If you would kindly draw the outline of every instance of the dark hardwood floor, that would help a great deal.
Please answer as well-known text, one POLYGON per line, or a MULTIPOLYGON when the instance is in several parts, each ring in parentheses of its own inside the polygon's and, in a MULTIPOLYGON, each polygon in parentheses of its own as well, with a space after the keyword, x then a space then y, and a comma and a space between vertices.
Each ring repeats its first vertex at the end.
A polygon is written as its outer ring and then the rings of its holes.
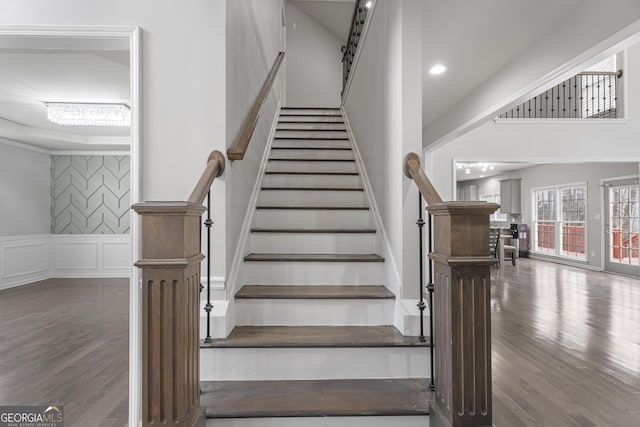
POLYGON ((640 425, 640 279, 589 271, 551 263, 520 259, 516 267, 508 265, 497 271, 493 268, 492 299, 493 391, 494 426, 499 427, 532 426, 580 426, 627 427, 640 425))
MULTIPOLYGON (((562 427, 567 426, 640 426, 640 280, 520 258, 516 267, 508 265, 497 271, 493 269, 493 288, 492 292, 494 421, 495 427, 540 426, 562 427)), ((128 280, 78 279, 55 279, 0 292, 0 404, 63 404, 68 426, 123 426, 127 423, 128 313, 128 280)))
POLYGON ((66 427, 123 426, 127 424, 128 409, 128 335, 129 279, 51 279, 24 286, 0 291, 0 405, 64 405, 66 427))

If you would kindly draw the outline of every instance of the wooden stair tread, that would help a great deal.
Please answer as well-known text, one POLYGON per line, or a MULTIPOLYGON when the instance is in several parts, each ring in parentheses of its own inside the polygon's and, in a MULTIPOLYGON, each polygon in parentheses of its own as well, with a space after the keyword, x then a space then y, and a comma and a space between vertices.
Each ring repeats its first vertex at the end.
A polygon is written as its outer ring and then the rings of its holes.
POLYGON ((332 124, 343 124, 346 122, 342 121, 297 121, 283 120, 279 120, 278 123, 282 123, 291 124, 295 123, 296 124, 319 124, 317 123, 323 124, 327 124, 325 123, 332 124))
POLYGON ((236 299, 395 299, 395 295, 382 285, 277 285, 244 285, 235 296, 236 299))
POLYGON ((334 110, 336 111, 341 109, 338 107, 298 107, 288 106, 286 107, 281 107, 281 110, 334 110))
MULTIPOLYGON (((307 136, 303 137, 299 136, 276 136, 273 140, 306 140, 313 141, 330 140, 332 141, 336 140, 341 141, 347 141, 350 139, 347 137, 339 137, 335 136, 331 137, 315 137, 307 136)), ((307 129, 302 132, 308 131, 307 129)))
POLYGON ((280 187, 261 187, 261 190, 272 191, 346 191, 363 192, 365 188, 359 187, 284 187, 278 186, 280 187))
POLYGON ((350 151, 353 149, 349 147, 323 147, 301 146, 288 146, 286 147, 271 147, 272 150, 315 150, 320 151, 318 150, 340 151, 350 151))
POLYGON ((332 176, 358 176, 360 172, 314 172, 292 171, 266 171, 264 175, 309 175, 332 176))
POLYGON ((319 229, 297 228, 252 228, 250 232, 261 233, 297 233, 306 234, 304 233, 313 234, 374 234, 378 232, 374 229, 319 229))
POLYGON ((246 261, 283 262, 384 262, 385 259, 375 254, 308 254, 264 253, 250 253, 243 259, 246 261))
POLYGON ((272 161, 281 161, 302 162, 355 162, 355 159, 328 159, 308 158, 270 158, 267 160, 272 161))
POLYGON ((201 348, 320 348, 331 347, 350 348, 411 347, 430 347, 430 342, 420 342, 418 337, 403 336, 394 326, 236 326, 226 339, 216 339, 208 345, 201 341, 201 348))
POLYGON ((201 382, 202 393, 201 404, 206 407, 207 418, 235 418, 290 417, 361 416, 428 415, 430 395, 428 391, 428 379, 358 379, 356 380, 314 380, 280 381, 219 381, 201 382))
POLYGON ((349 206, 266 206, 262 205, 255 208, 261 210, 265 210, 269 209, 274 210, 350 210, 348 211, 357 210, 369 210, 369 207, 349 206))

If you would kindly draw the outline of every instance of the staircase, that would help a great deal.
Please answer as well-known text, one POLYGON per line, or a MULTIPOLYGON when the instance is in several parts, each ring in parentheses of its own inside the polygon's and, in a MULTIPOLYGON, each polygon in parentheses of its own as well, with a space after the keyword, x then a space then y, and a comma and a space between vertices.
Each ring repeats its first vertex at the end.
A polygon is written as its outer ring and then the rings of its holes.
POLYGON ((393 326, 395 297, 384 285, 384 260, 380 255, 380 243, 352 146, 340 110, 331 108, 283 108, 281 112, 257 204, 243 268, 244 285, 235 295, 236 327, 227 338, 201 345, 201 404, 206 407, 207 425, 219 427, 279 426, 428 426, 428 398, 429 356, 428 343, 422 343, 415 337, 405 337, 393 326))

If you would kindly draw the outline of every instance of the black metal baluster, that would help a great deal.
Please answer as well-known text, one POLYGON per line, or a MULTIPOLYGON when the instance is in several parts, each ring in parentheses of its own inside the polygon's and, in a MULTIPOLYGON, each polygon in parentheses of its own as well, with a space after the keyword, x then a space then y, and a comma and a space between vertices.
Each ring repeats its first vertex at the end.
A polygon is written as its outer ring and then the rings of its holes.
POLYGON ((206 256, 207 260, 207 303, 205 306, 205 310, 207 314, 207 325, 206 323, 207 334, 204 343, 212 343, 211 330, 211 311, 213 307, 211 303, 211 282, 210 284, 211 276, 211 229, 213 222, 211 219, 211 191, 209 190, 207 197, 207 218, 204 225, 207 227, 207 252, 206 256))
POLYGON ((424 315, 425 305, 423 295, 424 273, 423 268, 424 264, 423 241, 423 228, 425 223, 423 219, 422 206, 422 197, 419 191, 418 193, 419 203, 418 205, 419 209, 419 216, 416 223, 419 231, 419 297, 420 301, 417 305, 420 312, 420 331, 419 340, 426 343, 426 339, 424 335, 424 315))
MULTIPOLYGON (((429 299, 430 317, 429 321, 431 346, 430 347, 431 381, 429 387, 430 391, 435 391, 434 376, 435 378, 434 365, 434 353, 433 330, 433 301, 434 283, 433 279, 434 275, 433 271, 434 265, 433 260, 429 257, 429 282, 427 286, 429 294, 429 299)), ((432 215, 428 212, 428 227, 429 233, 428 248, 428 252, 431 253, 433 249, 433 242, 432 215)))

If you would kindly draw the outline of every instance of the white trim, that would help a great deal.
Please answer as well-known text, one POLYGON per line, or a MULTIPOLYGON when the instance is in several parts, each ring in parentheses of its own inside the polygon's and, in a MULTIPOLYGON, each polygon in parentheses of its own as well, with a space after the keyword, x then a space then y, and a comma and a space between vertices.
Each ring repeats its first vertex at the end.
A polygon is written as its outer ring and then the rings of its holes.
POLYGON ((368 175, 365 164, 358 147, 356 139, 349 122, 344 106, 341 107, 347 133, 354 152, 354 156, 360 173, 365 192, 376 227, 382 239, 383 249, 385 260, 389 262, 388 268, 390 268, 395 277, 396 283, 387 283, 388 288, 397 296, 396 300, 400 301, 401 294, 400 289, 402 285, 402 278, 395 257, 391 248, 391 244, 382 219, 373 191, 368 175))
MULTIPOLYGON (((40 36, 50 38, 67 38, 72 37, 88 39, 120 38, 129 40, 130 62, 131 118, 130 137, 131 187, 130 185, 131 204, 141 201, 140 162, 141 112, 140 86, 141 70, 141 32, 139 27, 135 26, 5 26, 0 28, 0 36, 40 36)), ((128 425, 132 427, 141 425, 141 301, 140 295, 141 291, 140 274, 138 268, 131 268, 131 277, 129 321, 129 410, 128 425)), ((137 260, 139 256, 140 240, 140 223, 136 214, 131 210, 131 248, 132 260, 137 260)))
MULTIPOLYGON (((210 281, 210 284, 211 290, 221 290, 225 289, 225 277, 223 276, 211 276, 209 277, 210 281)), ((206 287, 203 289, 202 295, 206 300, 206 291, 207 277, 203 276, 201 280, 202 280, 202 284, 206 287)))
POLYGON ((28 144, 21 142, 1 137, 0 136, 0 144, 2 144, 13 147, 45 154, 51 154, 51 151, 46 149, 28 144))
POLYGON ((249 201, 243 222, 228 278, 228 282, 227 300, 231 300, 235 294, 239 280, 240 268, 244 261, 244 256, 253 219, 256 209, 258 199, 269 157, 269 154, 276 131, 281 107, 280 101, 277 106, 270 131, 260 164, 258 174, 249 201))
POLYGON ((132 153, 129 151, 110 151, 100 150, 92 151, 84 150, 78 151, 72 150, 66 151, 68 150, 61 150, 59 151, 50 151, 49 154, 52 155, 68 155, 75 156, 73 155, 84 156, 128 156, 132 153))
POLYGON ((9 146, 17 148, 36 152, 49 155, 81 155, 106 156, 110 155, 117 156, 131 155, 131 151, 119 151, 97 150, 50 150, 37 146, 1 137, 0 138, 0 143, 9 146))
MULTIPOLYGON (((605 39, 551 71, 538 78, 506 98, 495 103, 463 123, 448 131, 443 135, 425 146, 427 150, 432 151, 465 134, 477 124, 490 118, 503 108, 509 105, 516 105, 526 101, 535 92, 553 87, 578 71, 583 64, 591 60, 597 60, 614 54, 640 41, 640 20, 638 20, 605 39)), ((625 112, 626 120, 630 116, 625 112)))
POLYGON ((574 267, 586 269, 594 271, 604 271, 602 267, 590 265, 585 261, 584 263, 580 262, 571 261, 570 259, 566 258, 552 256, 548 256, 534 252, 529 251, 529 258, 534 260, 550 262, 574 267))
POLYGON ((352 66, 346 83, 341 97, 341 107, 343 107, 346 99, 348 95, 350 89, 351 83, 354 77, 362 50, 366 40, 370 25, 372 21, 378 4, 378 0, 372 0, 373 3, 365 19, 365 22, 353 60, 352 66))
POLYGON ((600 119, 525 119, 518 119, 494 118, 493 123, 500 125, 512 125, 535 124, 596 124, 600 125, 615 124, 627 124, 631 122, 631 120, 627 118, 613 119, 608 119, 604 118, 600 119))

